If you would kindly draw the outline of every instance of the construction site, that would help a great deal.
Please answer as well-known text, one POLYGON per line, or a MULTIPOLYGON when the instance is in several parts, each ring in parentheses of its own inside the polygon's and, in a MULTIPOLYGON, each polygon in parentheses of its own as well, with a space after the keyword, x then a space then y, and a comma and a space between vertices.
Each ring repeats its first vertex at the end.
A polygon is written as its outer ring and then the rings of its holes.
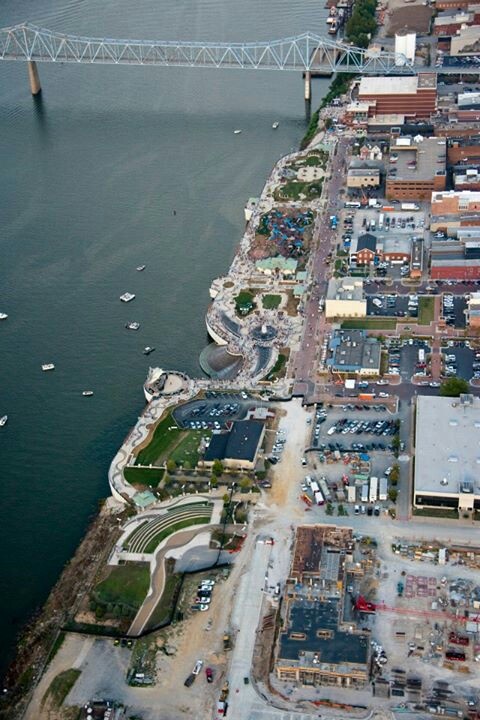
MULTIPOLYGON (((296 534, 290 571, 280 608, 281 624, 275 646, 273 677, 308 694, 308 687, 324 686, 323 696, 338 699, 338 690, 362 690, 381 698, 418 703, 432 714, 471 714, 478 701, 466 703, 480 680, 480 588, 474 567, 476 563, 448 568, 437 562, 420 571, 405 555, 398 557, 397 544, 383 548, 371 537, 355 535, 351 529, 325 525, 299 526, 296 534), (461 688, 460 698, 455 694, 461 688)), ((439 555, 448 563, 449 553, 447 548, 439 555)), ((471 547, 468 556, 471 562, 478 554, 471 547)), ((459 561, 458 547, 452 554, 459 561)))

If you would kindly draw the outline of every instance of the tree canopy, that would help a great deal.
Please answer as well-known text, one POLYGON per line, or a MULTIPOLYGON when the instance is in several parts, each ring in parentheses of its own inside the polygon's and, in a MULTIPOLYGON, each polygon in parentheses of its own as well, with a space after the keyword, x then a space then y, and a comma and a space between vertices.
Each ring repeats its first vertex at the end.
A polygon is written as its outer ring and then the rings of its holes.
POLYGON ((461 394, 469 392, 469 384, 465 379, 457 377, 450 377, 441 384, 440 391, 440 395, 446 397, 457 397, 461 394))

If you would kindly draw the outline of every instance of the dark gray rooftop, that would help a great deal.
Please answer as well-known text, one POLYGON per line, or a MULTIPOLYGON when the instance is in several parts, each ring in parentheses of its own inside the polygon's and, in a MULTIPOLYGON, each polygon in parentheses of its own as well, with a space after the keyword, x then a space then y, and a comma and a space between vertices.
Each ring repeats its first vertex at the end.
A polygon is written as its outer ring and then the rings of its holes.
POLYGON ((262 422, 253 420, 233 422, 231 430, 225 433, 216 434, 212 436, 209 446, 205 452, 204 459, 208 461, 227 459, 253 461, 261 438, 264 426, 262 422))

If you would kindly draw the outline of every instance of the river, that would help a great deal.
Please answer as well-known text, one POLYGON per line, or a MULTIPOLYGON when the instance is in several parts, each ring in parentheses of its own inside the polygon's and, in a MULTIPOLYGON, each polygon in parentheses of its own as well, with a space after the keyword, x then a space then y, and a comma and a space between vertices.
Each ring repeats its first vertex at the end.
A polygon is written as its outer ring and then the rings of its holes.
MULTIPOLYGON (((12 654, 16 634, 35 608, 41 604, 78 543, 101 498, 108 494, 107 469, 111 458, 143 407, 142 385, 149 363, 199 374, 198 356, 207 341, 204 319, 210 281, 227 270, 244 227, 243 208, 246 198, 259 192, 275 160, 297 146, 305 130, 302 78, 294 73, 105 66, 39 65, 43 91, 40 102, 30 96, 25 63, 2 63, 0 69, 0 310, 10 317, 0 324, 0 415, 8 413, 9 423, 0 431, 1 671, 12 654), (125 290, 137 294, 129 306, 118 301, 125 290), (141 322, 139 332, 125 330, 126 321, 141 322), (42 373, 41 363, 55 362, 55 372, 42 373), (157 347, 148 359, 142 353, 145 344, 157 347), (94 397, 81 397, 83 389, 94 389, 94 397), (144 272, 134 270, 140 263, 147 266, 144 272), (271 126, 276 119, 281 125, 275 132, 271 126)), ((179 0, 35 0, 2 0, 0 27, 27 21, 52 29, 91 36, 238 41, 285 37, 308 29, 324 33, 326 12, 322 0, 179 0)), ((329 81, 314 81, 312 103, 316 106, 329 81)))

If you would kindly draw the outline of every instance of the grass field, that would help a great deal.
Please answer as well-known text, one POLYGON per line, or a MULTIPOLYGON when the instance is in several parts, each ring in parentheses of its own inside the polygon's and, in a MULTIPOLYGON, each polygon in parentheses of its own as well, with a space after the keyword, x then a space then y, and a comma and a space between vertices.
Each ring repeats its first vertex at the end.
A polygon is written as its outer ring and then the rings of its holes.
POLYGON ((262 304, 265 309, 276 309, 279 305, 281 301, 281 296, 273 294, 267 294, 262 297, 262 304))
POLYGON ((155 430, 149 445, 142 449, 137 456, 137 464, 144 465, 154 464, 161 455, 167 452, 170 447, 178 440, 178 434, 179 430, 175 430, 169 431, 168 428, 176 424, 169 412, 164 419, 160 421, 155 430))
POLYGON ((423 325, 428 325, 433 321, 434 317, 434 309, 435 299, 434 297, 422 296, 419 300, 418 324, 423 325))
POLYGON ((173 459, 178 466, 183 466, 186 462, 190 463, 190 467, 194 468, 197 464, 199 457, 198 449, 202 436, 206 436, 211 434, 210 431, 200 430, 192 430, 187 432, 175 449, 172 452, 169 459, 173 459))
POLYGON ((248 290, 242 290, 234 299, 237 313, 243 316, 247 315, 253 310, 255 306, 253 293, 248 290))
POLYGON ((81 674, 81 671, 77 669, 69 669, 57 675, 52 681, 43 699, 42 704, 44 704, 47 700, 51 701, 53 706, 57 708, 60 708, 68 694, 81 674))
POLYGON ((432 517, 443 518, 458 519, 459 515, 458 511, 453 509, 439 508, 413 508, 413 515, 418 516, 432 517))
POLYGON ((321 194, 322 191, 323 177, 310 183, 306 182, 289 181, 274 191, 274 196, 277 201, 280 201, 286 199, 299 200, 301 195, 308 199, 318 198, 321 194))
POLYGON ((116 604, 138 609, 141 605, 148 591, 150 582, 150 572, 148 566, 143 566, 129 564, 112 567, 107 578, 97 585, 94 590, 94 595, 99 603, 106 605, 109 604, 116 604))
POLYGON ((341 325, 342 329, 376 329, 380 330, 384 329, 388 330, 392 330, 396 328, 397 321, 395 319, 387 318, 381 318, 377 317, 375 318, 353 319, 344 321, 341 325))
POLYGON ((170 568, 166 567, 167 576, 163 592, 148 622, 148 628, 155 628, 169 621, 172 610, 172 605, 176 595, 182 583, 182 577, 178 574, 172 574, 170 568))
POLYGON ((280 353, 274 366, 267 376, 267 380, 272 380, 279 376, 283 374, 283 370, 286 363, 287 357, 285 354, 280 353))
POLYGON ((164 469, 160 468, 144 468, 131 466, 124 469, 124 476, 126 481, 132 484, 139 484, 157 487, 163 478, 164 474, 164 469))

